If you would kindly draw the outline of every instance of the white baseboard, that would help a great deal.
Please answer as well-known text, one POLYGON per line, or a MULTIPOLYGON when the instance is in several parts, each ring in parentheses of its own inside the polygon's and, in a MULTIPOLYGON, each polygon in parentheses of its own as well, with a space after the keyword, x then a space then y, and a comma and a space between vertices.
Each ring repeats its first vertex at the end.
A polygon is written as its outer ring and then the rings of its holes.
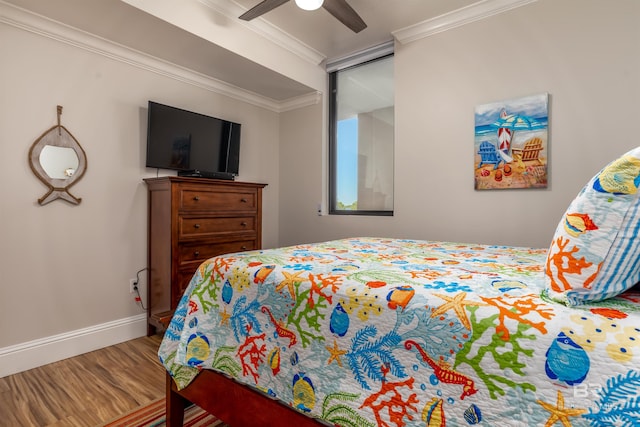
POLYGON ((145 336, 147 329, 147 318, 146 313, 89 327, 6 347, 0 349, 0 378, 102 348, 140 337, 145 336))

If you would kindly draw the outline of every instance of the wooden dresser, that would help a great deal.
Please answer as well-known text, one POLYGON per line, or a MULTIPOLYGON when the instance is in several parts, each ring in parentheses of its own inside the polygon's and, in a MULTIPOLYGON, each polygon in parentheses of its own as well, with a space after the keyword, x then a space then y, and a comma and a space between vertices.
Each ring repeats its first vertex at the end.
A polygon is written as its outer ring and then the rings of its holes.
POLYGON ((262 189, 266 184, 170 176, 145 179, 148 189, 148 256, 149 268, 147 298, 148 316, 148 335, 154 334, 157 328, 164 329, 170 321, 172 314, 197 267, 205 260, 217 255, 261 248, 262 189))

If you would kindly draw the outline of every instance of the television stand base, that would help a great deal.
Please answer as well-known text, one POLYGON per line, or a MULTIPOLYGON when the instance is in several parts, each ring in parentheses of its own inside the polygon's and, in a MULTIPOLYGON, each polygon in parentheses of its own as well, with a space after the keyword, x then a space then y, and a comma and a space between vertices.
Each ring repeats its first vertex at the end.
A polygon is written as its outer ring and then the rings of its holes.
POLYGON ((234 180, 235 176, 233 174, 225 172, 211 172, 196 170, 189 170, 185 171, 178 171, 178 176, 185 177, 192 177, 213 179, 234 180))

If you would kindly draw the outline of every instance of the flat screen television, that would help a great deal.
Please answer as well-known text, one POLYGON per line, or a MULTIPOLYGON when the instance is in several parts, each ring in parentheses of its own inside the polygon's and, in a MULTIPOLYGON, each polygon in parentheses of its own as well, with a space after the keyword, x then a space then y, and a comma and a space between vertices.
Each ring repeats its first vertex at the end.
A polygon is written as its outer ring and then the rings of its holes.
POLYGON ((148 122, 146 166, 154 168, 176 170, 180 176, 190 176, 233 180, 239 174, 239 155, 241 128, 240 124, 162 104, 152 101, 148 101, 148 122))

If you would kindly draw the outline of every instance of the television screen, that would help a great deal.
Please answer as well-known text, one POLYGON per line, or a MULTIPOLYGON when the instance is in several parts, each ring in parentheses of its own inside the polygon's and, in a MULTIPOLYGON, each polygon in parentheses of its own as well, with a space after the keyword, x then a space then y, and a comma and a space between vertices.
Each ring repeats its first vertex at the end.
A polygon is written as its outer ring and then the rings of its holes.
POLYGON ((177 170, 180 175, 231 179, 239 173, 239 162, 240 124, 161 104, 149 100, 148 113, 148 126, 146 167, 177 170))

